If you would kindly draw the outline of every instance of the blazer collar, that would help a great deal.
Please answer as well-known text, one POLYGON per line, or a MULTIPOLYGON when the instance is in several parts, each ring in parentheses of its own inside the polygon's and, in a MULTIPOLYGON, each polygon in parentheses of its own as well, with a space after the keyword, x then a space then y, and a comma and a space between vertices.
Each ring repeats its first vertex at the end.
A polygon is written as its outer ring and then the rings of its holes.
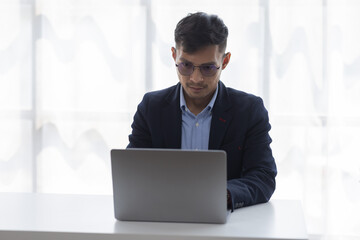
POLYGON ((177 149, 181 148, 181 126, 182 118, 180 106, 180 90, 181 84, 179 83, 173 87, 169 92, 165 99, 166 103, 162 112, 162 117, 161 115, 162 123, 162 130, 164 138, 166 148, 172 148, 177 149))
POLYGON ((218 86, 219 90, 217 98, 214 105, 210 130, 209 143, 209 149, 219 149, 222 143, 224 136, 232 118, 232 114, 230 113, 231 103, 227 90, 224 84, 219 80, 218 86))

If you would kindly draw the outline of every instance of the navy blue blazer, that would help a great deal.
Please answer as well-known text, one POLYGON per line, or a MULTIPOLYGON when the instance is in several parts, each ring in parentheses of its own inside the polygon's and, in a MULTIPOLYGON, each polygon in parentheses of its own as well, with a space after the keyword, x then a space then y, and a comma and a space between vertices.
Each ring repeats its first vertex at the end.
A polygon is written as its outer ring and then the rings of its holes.
MULTIPOLYGON (((209 149, 216 149, 225 150, 227 154, 227 188, 230 193, 232 202, 232 209, 268 201, 275 190, 275 177, 277 172, 275 163, 270 146, 271 139, 268 133, 271 127, 269 123, 268 114, 261 98, 227 87, 219 80, 219 91, 213 109, 209 140, 209 149)), ((137 108, 132 126, 132 132, 129 136, 129 143, 128 148, 171 148, 176 149, 181 148, 181 133, 182 113, 180 107, 180 82, 178 84, 163 90, 147 93, 137 108)))

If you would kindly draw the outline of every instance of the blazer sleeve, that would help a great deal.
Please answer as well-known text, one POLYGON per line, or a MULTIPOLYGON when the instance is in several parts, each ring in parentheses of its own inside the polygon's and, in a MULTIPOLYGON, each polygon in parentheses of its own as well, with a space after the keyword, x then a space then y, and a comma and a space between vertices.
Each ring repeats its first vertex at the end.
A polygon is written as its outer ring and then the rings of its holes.
MULTIPOLYGON (((269 122, 268 113, 264 106, 261 98, 257 97, 250 109, 247 129, 245 134, 244 143, 241 156, 241 159, 232 159, 232 161, 242 161, 241 168, 240 178, 229 179, 227 184, 231 197, 231 205, 232 209, 259 203, 267 202, 272 195, 275 189, 275 179, 277 172, 276 166, 270 146, 272 140, 269 135, 271 127, 269 122)), ((239 156, 227 156, 231 158, 237 157, 239 156)))
POLYGON ((128 148, 150 148, 152 147, 152 143, 150 129, 148 125, 147 118, 147 114, 148 96, 149 95, 145 94, 143 99, 139 105, 138 104, 137 110, 134 116, 133 122, 131 126, 132 128, 132 132, 129 136, 129 143, 127 147, 128 148))

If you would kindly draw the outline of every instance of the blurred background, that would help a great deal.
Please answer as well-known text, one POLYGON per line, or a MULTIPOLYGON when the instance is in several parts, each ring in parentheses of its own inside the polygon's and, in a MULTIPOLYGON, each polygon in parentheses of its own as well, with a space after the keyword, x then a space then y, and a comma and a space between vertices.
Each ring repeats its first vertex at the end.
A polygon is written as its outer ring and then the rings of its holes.
POLYGON ((229 28, 228 50, 232 53, 231 61, 221 78, 225 85, 257 95, 263 98, 270 115, 272 147, 278 168, 277 187, 272 199, 296 199, 301 200, 310 239, 340 239, 351 240, 360 238, 360 123, 360 1, 338 0, 185 0, 179 1, 153 0, 0 0, 0 191, 81 194, 112 194, 110 163, 110 148, 126 148, 133 115, 144 93, 174 85, 178 80, 170 49, 174 44, 173 33, 177 22, 190 12, 203 11, 219 15, 229 28))

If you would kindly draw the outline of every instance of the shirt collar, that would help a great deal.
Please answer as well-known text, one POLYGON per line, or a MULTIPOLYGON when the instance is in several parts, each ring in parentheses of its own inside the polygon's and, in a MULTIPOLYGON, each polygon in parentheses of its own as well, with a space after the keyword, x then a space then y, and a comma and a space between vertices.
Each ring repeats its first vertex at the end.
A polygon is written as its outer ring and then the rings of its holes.
MULTIPOLYGON (((188 109, 186 103, 184 96, 183 89, 183 88, 181 85, 180 92, 180 107, 182 111, 186 111, 184 110, 188 109)), ((216 98, 218 94, 218 84, 217 87, 213 96, 211 100, 205 109, 209 109, 207 110, 211 111, 214 105, 216 98)))

